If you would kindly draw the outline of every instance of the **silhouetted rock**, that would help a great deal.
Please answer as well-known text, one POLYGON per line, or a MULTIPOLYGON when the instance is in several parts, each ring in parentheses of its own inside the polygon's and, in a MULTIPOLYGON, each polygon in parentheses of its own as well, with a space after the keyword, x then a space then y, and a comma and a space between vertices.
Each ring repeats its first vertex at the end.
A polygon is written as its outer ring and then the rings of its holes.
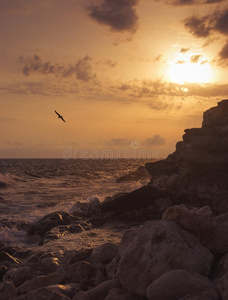
POLYGON ((130 193, 111 200, 103 203, 101 205, 101 212, 108 212, 113 211, 118 215, 123 213, 129 211, 137 209, 151 205, 156 199, 162 196, 162 193, 161 193, 150 185, 148 185, 140 188, 130 193))
POLYGON ((176 151, 168 156, 166 160, 146 164, 147 169, 152 176, 152 184, 156 184, 156 180, 160 179, 163 176, 168 176, 166 183, 166 187, 170 195, 175 198, 176 203, 188 202, 195 206, 200 207, 208 205, 215 211, 220 212, 228 211, 228 184, 228 116, 228 100, 224 100, 219 102, 217 107, 211 108, 204 113, 203 124, 201 128, 186 129, 182 140, 176 144, 176 151), (176 176, 174 182, 170 184, 173 180, 172 176, 176 176))

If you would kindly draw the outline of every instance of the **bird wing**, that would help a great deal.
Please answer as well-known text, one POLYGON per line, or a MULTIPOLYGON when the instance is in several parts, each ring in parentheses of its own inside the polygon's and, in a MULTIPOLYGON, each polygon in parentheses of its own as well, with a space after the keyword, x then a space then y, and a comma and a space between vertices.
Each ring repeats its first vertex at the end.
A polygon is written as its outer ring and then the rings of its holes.
POLYGON ((55 109, 55 113, 60 117, 60 115, 55 109))
POLYGON ((62 116, 60 118, 65 122, 66 122, 62 116))

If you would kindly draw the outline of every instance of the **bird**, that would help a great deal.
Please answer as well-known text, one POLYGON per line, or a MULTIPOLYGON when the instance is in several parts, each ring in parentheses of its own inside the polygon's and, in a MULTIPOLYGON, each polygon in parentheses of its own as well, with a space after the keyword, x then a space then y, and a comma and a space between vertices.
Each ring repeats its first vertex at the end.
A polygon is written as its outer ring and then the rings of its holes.
POLYGON ((63 120, 62 121, 66 122, 63 117, 64 116, 61 116, 55 109, 55 113, 59 116, 57 117, 63 120))

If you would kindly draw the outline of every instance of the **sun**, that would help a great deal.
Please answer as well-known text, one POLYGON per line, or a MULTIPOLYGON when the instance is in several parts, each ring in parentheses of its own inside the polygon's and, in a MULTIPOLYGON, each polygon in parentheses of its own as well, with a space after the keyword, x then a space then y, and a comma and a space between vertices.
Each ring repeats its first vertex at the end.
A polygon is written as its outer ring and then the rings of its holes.
POLYGON ((170 63, 169 70, 169 77, 170 81, 177 83, 183 84, 184 83, 207 83, 211 82, 213 78, 213 74, 211 65, 207 62, 207 60, 200 59, 200 56, 198 55, 199 58, 194 60, 193 58, 198 56, 190 55, 192 56, 186 57, 184 58, 186 59, 177 59, 174 61, 170 63))

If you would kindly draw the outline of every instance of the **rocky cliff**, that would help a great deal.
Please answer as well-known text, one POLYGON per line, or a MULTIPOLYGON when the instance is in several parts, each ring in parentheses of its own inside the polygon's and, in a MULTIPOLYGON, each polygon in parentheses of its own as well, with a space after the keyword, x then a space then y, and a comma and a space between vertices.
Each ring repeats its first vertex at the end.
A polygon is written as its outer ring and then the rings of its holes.
POLYGON ((145 166, 152 176, 151 182, 154 187, 168 189, 172 198, 176 198, 176 201, 183 202, 183 198, 197 206, 210 205, 214 211, 222 212, 223 211, 228 211, 228 120, 228 100, 223 100, 216 106, 204 112, 202 126, 201 128, 186 129, 182 140, 176 144, 176 151, 169 155, 167 159, 156 163, 149 163, 145 166))

